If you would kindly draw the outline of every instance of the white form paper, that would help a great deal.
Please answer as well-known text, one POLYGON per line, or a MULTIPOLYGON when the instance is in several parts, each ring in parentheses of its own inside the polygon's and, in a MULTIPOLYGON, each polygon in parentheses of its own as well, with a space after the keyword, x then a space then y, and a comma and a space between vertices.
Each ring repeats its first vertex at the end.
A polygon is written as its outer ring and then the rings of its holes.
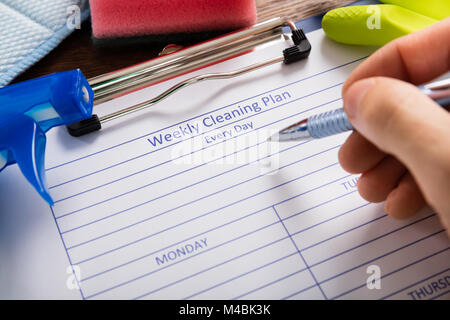
MULTIPOLYGON (((340 93, 344 81, 356 66, 371 53, 371 49, 336 44, 325 37, 322 29, 308 34, 313 50, 309 59, 289 66, 277 64, 231 80, 217 80, 196 84, 181 91, 149 110, 106 125, 102 131, 77 139, 68 136, 63 127, 48 134, 47 161, 47 178, 55 204, 51 210, 43 204, 15 167, 8 168, 0 176, 2 214, 7 222, 2 230, 1 273, 2 297, 58 297, 92 299, 415 299, 449 299, 449 241, 435 214, 429 208, 408 221, 396 221, 386 215, 381 204, 369 204, 360 197, 355 188, 356 177, 344 172, 338 164, 337 153, 347 134, 314 141, 277 144, 264 142, 269 135, 292 122, 316 113, 341 107, 340 93), (65 273, 71 264, 77 277, 65 273), (26 231, 20 228, 26 220, 26 231)), ((280 55, 287 43, 280 41, 248 54, 134 93, 98 106, 95 111, 102 115, 149 99, 179 81, 197 74, 232 70, 280 55)))

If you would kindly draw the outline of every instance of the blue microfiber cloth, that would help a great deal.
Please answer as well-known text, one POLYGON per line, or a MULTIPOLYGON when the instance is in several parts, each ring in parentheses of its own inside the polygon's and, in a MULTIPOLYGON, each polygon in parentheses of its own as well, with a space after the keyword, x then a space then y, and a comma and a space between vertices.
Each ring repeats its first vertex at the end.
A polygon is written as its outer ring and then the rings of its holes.
POLYGON ((80 23, 89 16, 89 8, 87 0, 0 0, 0 87, 5 86, 18 75, 42 58, 52 50, 66 37, 74 30, 75 23, 76 19, 74 19, 78 12, 80 23))

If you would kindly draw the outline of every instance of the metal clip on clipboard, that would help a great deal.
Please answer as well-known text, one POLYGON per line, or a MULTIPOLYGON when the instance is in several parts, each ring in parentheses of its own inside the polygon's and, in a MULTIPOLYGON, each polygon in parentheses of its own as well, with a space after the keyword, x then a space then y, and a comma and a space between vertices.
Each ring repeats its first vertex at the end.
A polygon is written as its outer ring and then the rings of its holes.
POLYGON ((69 133, 73 136, 78 137, 101 129, 103 124, 110 121, 152 106, 170 95, 187 86, 207 79, 226 79, 234 77, 277 63, 289 64, 303 59, 309 56, 311 50, 311 46, 303 31, 297 28, 294 23, 279 18, 275 18, 245 29, 231 33, 221 37, 127 68, 89 79, 88 81, 94 93, 94 105, 108 101, 148 86, 215 63, 230 58, 243 54, 259 46, 284 37, 285 41, 288 37, 283 31, 283 27, 288 26, 292 32, 291 38, 294 45, 284 50, 282 55, 276 58, 251 65, 241 69, 225 73, 205 74, 188 79, 177 84, 154 98, 144 102, 101 117, 94 115, 90 118, 68 126, 69 133))

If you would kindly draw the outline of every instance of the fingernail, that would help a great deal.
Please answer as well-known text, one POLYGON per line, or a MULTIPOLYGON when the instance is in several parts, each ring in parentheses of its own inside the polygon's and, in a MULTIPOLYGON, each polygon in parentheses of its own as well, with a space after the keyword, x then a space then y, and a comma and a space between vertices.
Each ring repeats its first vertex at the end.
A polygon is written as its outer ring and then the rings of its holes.
POLYGON ((367 79, 361 80, 352 85, 347 91, 344 98, 344 108, 347 114, 351 118, 357 118, 358 109, 362 101, 366 95, 369 89, 373 87, 376 82, 374 78, 369 78, 367 79))

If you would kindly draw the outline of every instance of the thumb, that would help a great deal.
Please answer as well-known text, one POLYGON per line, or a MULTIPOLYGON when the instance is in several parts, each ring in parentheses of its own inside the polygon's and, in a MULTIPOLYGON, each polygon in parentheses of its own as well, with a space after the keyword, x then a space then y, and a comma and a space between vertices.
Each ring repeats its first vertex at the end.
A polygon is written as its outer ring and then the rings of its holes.
POLYGON ((389 78, 378 77, 357 81, 344 92, 344 108, 351 122, 356 130, 381 150, 396 157, 407 167, 415 179, 428 203, 434 207, 438 212, 445 214, 444 225, 449 226, 450 214, 450 143, 448 139, 450 135, 450 116, 446 110, 442 108, 412 85, 401 81, 389 78))

